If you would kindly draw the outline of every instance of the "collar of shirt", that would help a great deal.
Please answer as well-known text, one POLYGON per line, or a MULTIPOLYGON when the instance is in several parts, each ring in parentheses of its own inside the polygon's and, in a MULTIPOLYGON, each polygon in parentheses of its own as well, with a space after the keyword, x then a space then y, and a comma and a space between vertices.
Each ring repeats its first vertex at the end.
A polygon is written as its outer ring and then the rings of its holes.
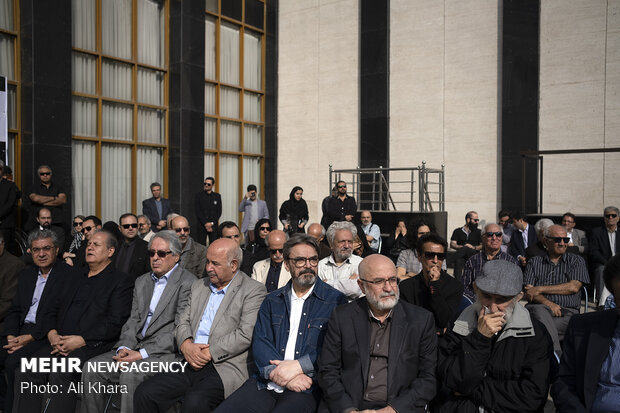
POLYGON ((50 271, 48 272, 46 277, 43 277, 43 273, 42 275, 41 271, 39 267, 38 272, 38 278, 39 280, 43 280, 43 282, 46 282, 50 275, 52 270, 50 268, 50 271))
POLYGON ((270 267, 277 269, 280 269, 282 266, 282 262, 278 263, 273 262, 273 260, 270 260, 270 267))
MULTIPOLYGON (((333 252, 332 254, 330 254, 326 263, 333 266, 338 266, 335 261, 333 256, 333 252)), ((350 263, 350 258, 345 259, 341 265, 350 263)))
POLYGON ((618 228, 616 225, 616 229, 612 230, 614 231, 608 230, 610 229, 606 227, 608 233, 611 234, 615 233, 617 232, 617 228, 618 228))
POLYGON ((216 286, 215 286, 211 283, 209 284, 209 288, 210 288, 213 294, 220 294, 225 295, 229 287, 233 282, 235 278, 239 273, 239 271, 237 271, 231 280, 223 289, 219 290, 218 290, 216 286))
POLYGON ((170 276, 174 270, 178 267, 179 264, 177 262, 174 267, 160 278, 159 278, 153 273, 151 273, 151 277, 153 281, 157 283, 157 282, 163 280, 164 278, 166 282, 168 281, 170 276))
MULTIPOLYGON (((556 265, 551 260, 548 252, 545 252, 547 253, 543 256, 543 260, 547 263, 552 265, 556 265)), ((562 262, 566 263, 567 261, 567 252, 566 252, 561 255, 559 260, 558 263, 562 262)))
POLYGON ((529 227, 529 223, 528 225, 526 225, 525 229, 521 230, 520 228, 519 230, 520 232, 524 234, 527 233, 529 227))
MULTIPOLYGON (((376 317, 373 313, 369 305, 369 307, 368 307, 369 319, 371 322, 374 318, 374 320, 380 323, 382 323, 379 318, 376 317)), ((393 307, 388 314, 383 322, 383 323, 391 319, 393 311, 393 307)))
POLYGON ((301 297, 299 297, 297 296, 294 290, 294 288, 291 288, 291 293, 290 291, 291 298, 291 302, 299 300, 304 301, 311 295, 313 291, 316 284, 315 284, 307 291, 308 292, 301 297))

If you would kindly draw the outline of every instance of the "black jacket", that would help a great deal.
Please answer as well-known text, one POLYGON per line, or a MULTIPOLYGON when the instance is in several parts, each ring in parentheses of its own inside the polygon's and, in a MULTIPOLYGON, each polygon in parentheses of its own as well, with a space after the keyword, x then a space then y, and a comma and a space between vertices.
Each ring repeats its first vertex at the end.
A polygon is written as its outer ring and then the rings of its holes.
MULTIPOLYGON (((590 263, 595 266, 605 265, 612 256, 611 247, 609 241, 607 228, 603 226, 594 228, 591 230, 589 238, 589 251, 590 263)), ((620 252, 620 240, 618 236, 620 231, 616 231, 616 253, 620 252)))
MULTIPOLYGON (((520 256, 526 256, 526 249, 523 240, 522 233, 517 229, 515 229, 511 237, 511 241, 510 245, 508 249, 508 253, 516 259, 520 256)), ((535 229, 533 225, 528 224, 528 246, 534 245, 537 243, 538 239, 536 235, 535 229)))
POLYGON ((17 196, 17 186, 11 181, 0 178, 0 228, 5 229, 15 228, 15 211, 17 196))
POLYGON ((440 274, 439 280, 431 282, 428 287, 425 282, 421 271, 418 275, 401 282, 399 287, 401 299, 412 304, 422 307, 433 313, 435 320, 435 324, 437 331, 443 332, 444 329, 450 327, 451 323, 456 319, 464 288, 460 282, 442 270, 440 274))

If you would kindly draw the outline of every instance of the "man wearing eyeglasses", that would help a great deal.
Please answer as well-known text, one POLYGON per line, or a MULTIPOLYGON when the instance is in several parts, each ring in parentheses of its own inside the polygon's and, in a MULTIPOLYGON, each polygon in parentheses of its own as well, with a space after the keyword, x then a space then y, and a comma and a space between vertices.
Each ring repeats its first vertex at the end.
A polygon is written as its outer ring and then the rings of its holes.
POLYGON ((154 232, 167 229, 167 223, 166 218, 169 213, 173 212, 169 200, 162 197, 162 185, 158 182, 153 182, 150 186, 152 197, 143 201, 142 204, 142 213, 148 217, 154 227, 154 232))
POLYGON ((283 246, 284 265, 291 274, 291 282, 269 294, 262 303, 254 330, 252 350, 258 371, 238 390, 229 397, 215 412, 220 413, 289 411, 294 412, 315 412, 318 405, 319 393, 315 382, 317 371, 317 358, 321 350, 330 315, 336 306, 347 302, 345 296, 319 279, 317 273, 319 246, 313 238, 304 234, 294 234, 283 246))
POLYGON ((620 240, 617 239, 619 215, 620 213, 617 207, 609 206, 604 209, 604 226, 593 228, 590 235, 589 244, 590 245, 589 252, 590 263, 593 270, 596 296, 598 300, 599 307, 604 305, 606 300, 610 293, 605 287, 603 279, 603 271, 604 267, 611 257, 615 256, 620 250, 620 240))
MULTIPOLYGON (((179 265, 181 246, 175 232, 165 230, 157 233, 149 243, 148 250, 152 271, 142 275, 135 281, 131 313, 129 318, 122 328, 120 338, 111 351, 93 358, 90 362, 127 363, 149 364, 153 362, 165 362, 177 360, 178 348, 174 338, 175 315, 187 305, 191 286, 197 277, 179 265)), ((128 413, 133 411, 133 394, 138 385, 152 374, 136 372, 114 372, 101 369, 95 371, 83 371, 82 378, 85 389, 89 389, 91 383, 120 384, 126 386, 126 392, 121 392, 120 413, 128 413)), ((104 412, 109 394, 84 391, 82 411, 90 413, 104 412)))
POLYGON ((570 239, 568 247, 568 251, 574 253, 585 254, 588 249, 588 241, 585 232, 576 228, 576 216, 570 212, 566 212, 562 217, 562 225, 567 229, 567 235, 570 239))
POLYGON ((443 238, 434 233, 430 233, 418 239, 416 247, 419 259, 422 265, 422 271, 417 275, 403 281, 399 287, 402 300, 409 303, 422 307, 433 313, 437 335, 442 335, 454 320, 457 315, 463 293, 463 285, 442 269, 447 243, 443 238))
POLYGON ((267 234, 265 240, 269 253, 269 257, 254 264, 251 277, 259 282, 263 283, 266 287, 268 293, 276 290, 286 285, 291 278, 291 275, 286 266, 281 265, 284 260, 283 251, 284 245, 288 238, 288 234, 280 230, 273 230, 267 234))
POLYGON ((135 214, 131 213, 124 213, 119 219, 119 229, 123 238, 114 256, 114 263, 118 271, 131 275, 133 281, 146 272, 150 271, 149 262, 147 254, 149 244, 138 236, 138 220, 135 214))
MULTIPOLYGON (((28 239, 29 253, 32 257, 34 265, 23 269, 23 264, 19 261, 21 271, 16 279, 16 292, 13 288, 14 294, 4 321, 1 344, 3 348, 0 352, 0 366, 4 367, 7 379, 7 390, 3 412, 11 413, 13 401, 14 373, 19 366, 21 357, 29 357, 47 344, 43 330, 42 323, 43 314, 49 309, 54 299, 52 291, 56 283, 62 283, 65 275, 73 271, 71 267, 56 259, 60 243, 55 233, 49 230, 35 230, 29 234, 28 239)), ((11 289, 9 285, 4 284, 2 290, 11 289)))
POLYGON ((194 274, 196 277, 201 278, 205 276, 205 269, 207 248, 203 245, 195 241, 190 235, 190 228, 188 220, 182 216, 178 216, 173 219, 171 223, 172 229, 176 232, 182 247, 180 262, 181 267, 182 267, 194 274))
POLYGON ((526 307, 534 317, 544 324, 553 341, 554 349, 559 358, 561 354, 561 345, 569 320, 574 314, 578 314, 581 303, 581 287, 590 282, 584 258, 566 251, 569 240, 565 228, 559 225, 552 225, 545 230, 543 242, 547 252, 544 256, 536 256, 528 260, 523 279, 525 286, 525 297, 529 302, 526 307))
POLYGON ((462 281, 462 273, 466 261, 482 249, 481 240, 481 232, 478 226, 479 220, 477 212, 473 211, 468 211, 465 218, 466 222, 464 226, 455 229, 452 234, 450 243, 450 247, 456 251, 455 255, 454 276, 457 280, 462 281))
POLYGON ((481 273, 483 265, 487 262, 494 260, 505 260, 518 265, 517 259, 501 250, 503 235, 501 227, 497 224, 493 223, 485 224, 482 234, 482 251, 471 257, 466 263, 463 273, 463 278, 464 294, 471 302, 475 302, 475 294, 473 284, 477 276, 481 273))
POLYGON ((437 373, 440 384, 438 396, 432 403, 431 411, 440 413, 455 412, 473 413, 486 412, 542 412, 547 401, 553 358, 551 340, 543 325, 535 319, 530 314, 519 302, 522 297, 523 273, 518 265, 502 260, 493 260, 486 263, 475 282, 477 301, 461 313, 454 325, 439 342, 437 373))
POLYGON ((194 202, 194 209, 199 225, 197 233, 197 239, 206 245, 207 237, 209 243, 214 241, 218 236, 217 229, 219 220, 222 213, 222 204, 221 195, 213 190, 214 188, 215 180, 212 176, 204 179, 204 190, 196 194, 194 202))
POLYGON ((436 394, 436 361, 437 341, 433 316, 429 311, 399 300, 399 288, 396 267, 390 258, 376 253, 365 258, 359 265, 360 275, 357 283, 366 296, 338 307, 332 313, 319 360, 318 382, 323 392, 323 400, 331 412, 343 412, 375 410, 385 413, 423 411, 436 394))
POLYGON ((329 197, 327 208, 327 212, 324 226, 328 228, 334 221, 343 221, 352 222, 353 219, 357 211, 357 205, 355 199, 347 194, 347 186, 346 182, 341 180, 337 182, 336 186, 337 192, 336 196, 329 197))
POLYGON ((28 208, 29 220, 28 229, 34 228, 35 224, 35 219, 40 208, 45 207, 51 211, 52 215, 52 224, 58 226, 62 226, 64 222, 62 206, 67 202, 66 190, 52 181, 52 168, 46 165, 41 165, 37 171, 40 182, 31 187, 28 197, 30 201, 30 208, 28 208))

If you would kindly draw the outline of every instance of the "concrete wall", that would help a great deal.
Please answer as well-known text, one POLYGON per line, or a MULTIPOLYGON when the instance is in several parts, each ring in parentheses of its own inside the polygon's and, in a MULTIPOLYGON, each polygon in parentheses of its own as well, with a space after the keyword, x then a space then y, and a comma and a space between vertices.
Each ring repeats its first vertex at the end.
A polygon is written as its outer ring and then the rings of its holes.
POLYGON ((446 206, 449 230, 463 224, 465 212, 476 209, 482 220, 494 220, 498 207, 498 176, 497 171, 498 143, 498 3, 481 0, 469 1, 391 0, 390 52, 391 57, 390 102, 391 120, 390 167, 418 166, 424 159, 429 167, 439 168, 442 164, 446 164, 446 206))
POLYGON ((298 184, 304 188, 304 198, 308 204, 311 223, 321 221, 321 200, 329 194, 329 165, 333 164, 335 168, 355 168, 358 164, 358 137, 359 29, 359 9, 357 0, 288 0, 279 2, 278 135, 278 207, 286 200, 292 187, 298 184))
MULTIPOLYGON (((541 0, 540 64, 540 101, 539 146, 541 150, 599 148, 620 147, 620 1, 578 0, 567 2, 560 0, 541 0)), ((589 154, 585 155, 562 155, 544 156, 544 183, 543 212, 548 213, 562 213, 568 210, 580 214, 600 214, 605 205, 620 205, 620 192, 617 184, 620 179, 620 154, 589 154)))

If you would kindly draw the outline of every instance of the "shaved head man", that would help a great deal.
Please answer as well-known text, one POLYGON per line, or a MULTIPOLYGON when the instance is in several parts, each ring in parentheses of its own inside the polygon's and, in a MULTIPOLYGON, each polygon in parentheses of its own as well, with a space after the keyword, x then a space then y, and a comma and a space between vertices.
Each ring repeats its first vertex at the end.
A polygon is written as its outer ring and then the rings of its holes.
POLYGON ((283 252, 284 245, 288 238, 288 234, 280 230, 273 230, 267 234, 265 240, 269 253, 269 257, 254 264, 252 272, 252 278, 262 283, 266 286, 268 292, 272 292, 284 286, 291 279, 290 272, 282 264, 284 259, 283 252))

